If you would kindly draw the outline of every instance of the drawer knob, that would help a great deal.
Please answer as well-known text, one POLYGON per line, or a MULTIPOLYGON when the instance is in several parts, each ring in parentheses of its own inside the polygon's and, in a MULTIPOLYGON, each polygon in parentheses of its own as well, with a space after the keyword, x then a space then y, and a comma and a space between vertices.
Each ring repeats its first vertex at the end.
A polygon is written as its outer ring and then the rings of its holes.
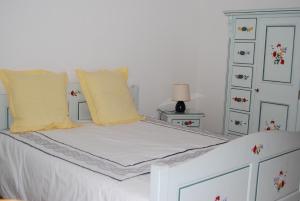
POLYGON ((244 97, 236 97, 236 96, 232 98, 235 102, 239 102, 240 104, 240 102, 244 103, 248 101, 248 99, 244 97))
POLYGON ((237 74, 234 76, 238 79, 242 79, 246 80, 250 77, 248 75, 238 74, 237 74))
POLYGON ((258 93, 260 91, 259 88, 257 88, 253 90, 256 90, 254 91, 258 93))

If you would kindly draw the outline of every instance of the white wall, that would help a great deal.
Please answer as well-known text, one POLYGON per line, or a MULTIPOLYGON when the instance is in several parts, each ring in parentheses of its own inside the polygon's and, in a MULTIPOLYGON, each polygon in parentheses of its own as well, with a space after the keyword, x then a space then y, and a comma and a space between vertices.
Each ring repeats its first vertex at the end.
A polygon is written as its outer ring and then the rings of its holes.
POLYGON ((128 66, 130 71, 130 83, 139 84, 141 89, 141 112, 155 116, 157 106, 171 95, 171 86, 173 82, 188 82, 196 89, 196 80, 194 74, 197 61, 197 44, 194 44, 195 36, 193 32, 196 14, 190 15, 188 11, 190 5, 180 1, 174 4, 171 0, 165 1, 137 0, 31 0, 0 0, 0 66, 15 69, 42 68, 60 71, 68 71, 71 80, 75 80, 74 69, 80 67, 91 70, 101 67, 113 68, 119 66, 128 66))
POLYGON ((93 70, 102 67, 112 68, 119 66, 128 66, 130 71, 130 83, 140 84, 141 94, 141 112, 151 115, 156 115, 156 107, 170 97, 172 82, 190 82, 192 92, 198 92, 202 94, 202 98, 190 105, 206 113, 205 128, 221 133, 222 125, 227 48, 227 32, 226 19, 222 11, 228 9, 300 6, 300 0, 272 0, 229 0, 223 1, 209 0, 72 0, 0 0, 0 67, 16 69, 43 68, 58 71, 68 71, 71 80, 75 80, 74 69, 79 67, 89 70, 93 70))

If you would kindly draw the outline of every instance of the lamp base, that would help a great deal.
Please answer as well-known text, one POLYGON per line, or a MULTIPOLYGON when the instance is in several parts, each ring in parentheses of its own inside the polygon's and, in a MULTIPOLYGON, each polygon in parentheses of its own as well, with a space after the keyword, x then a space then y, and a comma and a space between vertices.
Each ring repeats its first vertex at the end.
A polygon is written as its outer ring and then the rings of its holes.
POLYGON ((176 112, 180 113, 184 113, 186 108, 185 105, 184 101, 179 101, 176 103, 175 110, 176 112))

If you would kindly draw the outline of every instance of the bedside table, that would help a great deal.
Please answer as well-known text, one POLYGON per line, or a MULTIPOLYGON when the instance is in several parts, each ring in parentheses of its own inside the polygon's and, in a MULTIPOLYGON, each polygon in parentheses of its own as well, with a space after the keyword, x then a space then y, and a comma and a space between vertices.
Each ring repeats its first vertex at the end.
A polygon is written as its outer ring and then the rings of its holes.
POLYGON ((201 118, 205 117, 205 114, 203 113, 196 113, 187 111, 184 113, 169 112, 169 111, 158 110, 159 114, 159 119, 170 123, 174 125, 189 127, 194 127, 201 128, 201 118))

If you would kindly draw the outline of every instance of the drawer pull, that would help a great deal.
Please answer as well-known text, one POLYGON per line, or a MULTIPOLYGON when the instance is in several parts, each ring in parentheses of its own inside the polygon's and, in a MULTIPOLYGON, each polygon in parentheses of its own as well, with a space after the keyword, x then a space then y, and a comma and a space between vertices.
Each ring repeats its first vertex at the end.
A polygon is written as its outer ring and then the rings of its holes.
POLYGON ((279 192, 283 187, 284 189, 284 187, 286 183, 286 180, 285 182, 287 173, 288 172, 281 170, 278 175, 274 178, 274 185, 276 189, 279 192))
POLYGON ((242 121, 236 120, 231 120, 232 123, 233 121, 235 125, 240 126, 247 125, 247 123, 242 121))
POLYGON ((238 74, 237 74, 234 76, 238 79, 242 79, 246 80, 250 77, 248 75, 238 74))
POLYGON ((242 56, 246 55, 250 55, 250 51, 245 51, 242 50, 238 51, 238 54, 242 56))
POLYGON ((244 103, 248 101, 249 100, 244 97, 236 97, 236 96, 232 98, 235 102, 239 102, 240 104, 240 102, 244 103))

